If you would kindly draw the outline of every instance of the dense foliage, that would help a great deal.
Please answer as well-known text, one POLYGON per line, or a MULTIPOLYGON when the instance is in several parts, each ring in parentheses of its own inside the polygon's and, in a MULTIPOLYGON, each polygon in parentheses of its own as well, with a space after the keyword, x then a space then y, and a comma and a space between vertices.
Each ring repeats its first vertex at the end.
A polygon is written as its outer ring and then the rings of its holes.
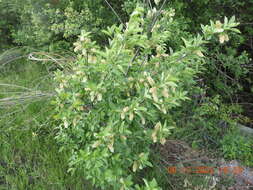
MULTIPOLYGON (((9 1, 0 1, 0 8, 5 12, 1 12, 3 18, 6 18, 0 22, 0 28, 3 28, 2 34, 9 39, 11 39, 13 43, 20 45, 26 45, 36 47, 45 47, 51 50, 64 49, 69 49, 80 33, 82 29, 84 29, 93 33, 96 39, 102 39, 100 30, 119 21, 114 16, 113 12, 110 11, 110 7, 101 0, 92 0, 86 1, 76 0, 72 1, 68 0, 61 1, 55 0, 46 0, 48 1, 41 0, 37 1, 25 0, 21 2, 14 0, 9 1)), ((114 5, 123 16, 125 11, 121 11, 121 1, 114 1, 114 5)))
MULTIPOLYGON (((47 164, 54 154, 63 163, 54 174, 59 175, 56 186, 45 185, 45 179, 53 180, 54 172, 43 179, 42 185, 32 186, 31 177, 22 177, 11 185, 10 179, 11 173, 7 168, 11 165, 15 168, 18 164, 28 163, 23 161, 27 154, 13 152, 0 159, 7 167, 0 168, 0 190, 1 188, 1 173, 6 173, 6 187, 10 188, 29 189, 26 187, 46 189, 89 188, 88 180, 94 186, 90 188, 125 190, 131 189, 148 190, 164 189, 163 182, 157 174, 145 174, 146 171, 153 171, 159 164, 153 154, 155 147, 164 145, 168 138, 182 139, 188 142, 192 147, 218 151, 218 155, 230 160, 237 159, 249 166, 253 165, 252 141, 238 134, 237 123, 252 124, 252 114, 248 103, 253 100, 252 55, 253 48, 252 39, 252 18, 253 0, 238 1, 206 0, 195 1, 175 0, 170 1, 162 0, 89 0, 85 1, 81 0, 0 0, 0 51, 10 47, 25 47, 25 52, 14 49, 0 56, 0 85, 8 82, 18 83, 17 88, 30 86, 37 91, 48 91, 53 97, 51 103, 46 98, 48 112, 26 124, 29 128, 28 133, 14 133, 30 115, 44 109, 41 102, 27 106, 8 107, 8 113, 0 123, 1 130, 6 132, 1 137, 2 153, 9 152, 15 145, 21 150, 30 145, 29 151, 36 152, 41 143, 44 151, 52 142, 53 148, 48 157, 43 157, 43 164, 47 164), (27 56, 27 51, 30 59, 43 61, 43 67, 29 66, 26 72, 15 73, 21 67, 17 64, 10 65, 13 59, 27 56), (27 146, 10 140, 12 136, 26 140, 33 139, 27 146), (6 127, 14 112, 16 119, 9 131, 6 127), (27 74, 31 68, 39 77, 30 85, 28 80, 34 80, 35 76, 27 74), (16 110, 28 109, 20 116, 16 116, 16 110), (13 156, 13 164, 8 164, 8 160, 13 156), (16 76, 22 75, 16 78, 11 74, 12 69, 16 76), (72 54, 70 59, 65 53, 72 54), (72 180, 70 174, 77 178, 72 180), (16 157, 20 157, 21 161, 17 161, 16 157), (42 83, 35 84, 42 79, 42 83), (60 153, 56 153, 59 148, 60 153)), ((0 95, 0 107, 10 96, 19 99, 21 92, 4 90, 0 95)), ((36 168, 39 160, 33 162, 28 160, 36 168)), ((28 168, 24 173, 32 174, 28 168)), ((25 97, 31 92, 26 90, 25 97)), ((1 108, 1 113, 6 112, 1 108)), ((48 167, 43 165, 43 170, 48 167)))
POLYGON ((72 65, 73 73, 58 72, 55 77, 60 84, 57 89, 58 95, 56 100, 57 112, 56 119, 60 119, 61 123, 58 128, 57 138, 64 148, 70 149, 72 153, 70 164, 70 171, 82 169, 87 179, 91 179, 95 185, 105 189, 158 189, 154 180, 149 183, 145 179, 145 187, 134 186, 134 172, 152 165, 149 159, 150 145, 154 143, 164 144, 171 129, 175 127, 175 118, 171 114, 174 108, 179 106, 196 90, 192 87, 196 84, 194 79, 197 73, 201 72, 203 61, 202 46, 216 34, 220 40, 224 37, 228 38, 227 32, 230 30, 239 32, 232 27, 238 26, 234 19, 229 20, 225 18, 224 24, 218 21, 208 26, 202 26, 203 34, 191 39, 184 39, 184 46, 178 51, 166 53, 166 42, 173 32, 166 29, 171 28, 173 21, 172 17, 174 14, 173 10, 169 11, 163 11, 161 15, 154 9, 149 11, 146 17, 144 16, 145 10, 141 7, 137 7, 131 15, 127 25, 113 26, 104 32, 110 36, 108 48, 101 49, 89 39, 89 34, 83 31, 75 45, 75 50, 81 54, 79 60, 72 65), (152 21, 157 18, 156 23, 152 21))

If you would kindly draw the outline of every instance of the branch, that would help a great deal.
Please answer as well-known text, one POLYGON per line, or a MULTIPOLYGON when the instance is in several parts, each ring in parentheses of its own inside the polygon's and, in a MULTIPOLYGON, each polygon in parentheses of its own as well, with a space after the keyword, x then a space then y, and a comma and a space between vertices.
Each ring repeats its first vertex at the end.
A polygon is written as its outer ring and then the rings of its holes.
POLYGON ((124 24, 122 25, 126 27, 126 25, 125 25, 120 17, 114 9, 107 0, 104 0, 111 9, 116 16, 120 22, 122 24, 124 24))
MULTIPOLYGON (((160 8, 158 12, 154 17, 152 20, 151 25, 150 23, 149 27, 147 31, 147 35, 149 39, 151 36, 151 32, 154 26, 157 21, 158 18, 161 14, 161 12, 167 1, 168 0, 164 0, 163 3, 160 8)), ((130 69, 131 64, 133 63, 139 54, 140 52, 140 47, 137 48, 139 49, 137 49, 135 54, 131 61, 129 62, 126 74, 125 75, 127 76, 130 69)))

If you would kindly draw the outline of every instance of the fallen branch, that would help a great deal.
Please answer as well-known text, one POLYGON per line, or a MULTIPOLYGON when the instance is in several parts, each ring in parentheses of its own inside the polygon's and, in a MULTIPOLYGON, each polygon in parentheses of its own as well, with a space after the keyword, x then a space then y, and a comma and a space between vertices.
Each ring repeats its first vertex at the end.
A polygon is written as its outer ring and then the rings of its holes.
POLYGON ((33 93, 26 93, 17 97, 12 97, 4 98, 0 99, 0 106, 7 106, 19 104, 22 104, 26 102, 32 102, 41 100, 41 99, 53 97, 56 94, 50 93, 35 92, 33 93))

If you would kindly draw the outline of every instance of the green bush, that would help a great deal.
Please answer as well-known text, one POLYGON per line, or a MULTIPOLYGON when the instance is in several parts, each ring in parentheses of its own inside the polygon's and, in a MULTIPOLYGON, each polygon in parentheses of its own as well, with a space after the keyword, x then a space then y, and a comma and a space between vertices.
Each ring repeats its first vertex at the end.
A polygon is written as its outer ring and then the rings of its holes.
POLYGON ((175 119, 170 114, 174 108, 179 107, 182 102, 189 99, 187 95, 192 93, 194 87, 196 74, 200 73, 204 61, 201 47, 215 36, 227 35, 228 30, 237 31, 234 27, 239 25, 232 20, 225 19, 223 24, 219 22, 213 23, 209 26, 202 26, 203 35, 198 34, 195 38, 183 39, 184 44, 179 51, 167 53, 165 43, 174 33, 167 30, 173 26, 173 20, 174 10, 160 12, 153 8, 145 17, 145 9, 139 6, 133 12, 128 23, 119 27, 113 26, 104 32, 110 37, 108 47, 102 49, 89 38, 89 33, 83 31, 75 45, 75 51, 79 53, 79 60, 72 64, 73 72, 60 71, 56 73, 56 79, 59 84, 57 90, 57 97, 55 101, 56 111, 55 119, 59 120, 57 138, 62 147, 62 150, 66 149, 72 152, 69 165, 69 171, 73 172, 82 170, 87 179, 91 180, 93 184, 103 189, 159 189, 154 179, 143 179, 144 183, 136 180, 135 176, 138 171, 146 167, 153 167, 149 157, 151 145, 155 143, 164 144, 171 130, 175 125, 175 119))
MULTIPOLYGON (((220 139, 222 139, 226 134, 230 133, 236 129, 236 125, 242 118, 241 113, 242 111, 240 106, 236 105, 224 104, 221 100, 221 96, 216 95, 213 98, 203 97, 200 104, 190 105, 188 104, 184 105, 189 113, 186 120, 178 121, 178 126, 183 126, 176 131, 175 136, 180 139, 184 139, 189 142, 195 147, 204 148, 209 148, 213 150, 221 147, 220 139)), ((179 110, 184 113, 185 109, 179 110)), ((181 118, 185 117, 182 113, 181 118)))
POLYGON ((253 32, 252 27, 253 20, 251 14, 253 10, 253 1, 251 0, 240 1, 232 0, 225 1, 221 0, 203 0, 195 1, 173 0, 170 5, 177 10, 177 18, 186 26, 186 30, 192 33, 198 32, 198 27, 200 23, 208 23, 210 19, 214 19, 219 20, 225 16, 236 16, 237 20, 241 23, 238 27, 242 33, 241 35, 237 34, 231 35, 229 42, 225 42, 221 44, 213 43, 208 46, 206 57, 209 57, 209 62, 206 66, 206 71, 202 77, 207 89, 207 95, 212 96, 218 94, 222 94, 222 101, 228 103, 236 103, 238 98, 239 101, 248 102, 253 97, 249 94, 253 79, 251 73, 253 68, 252 65, 253 50, 252 39, 253 32))
POLYGON ((0 50, 9 46, 13 41, 12 37, 11 39, 11 34, 13 30, 14 30, 18 21, 17 14, 16 16, 16 11, 14 7, 11 6, 14 4, 15 4, 15 0, 6 1, 2 0, 0 0, 0 11, 1 9, 0 16, 1 20, 0 21, 0 37, 1 35, 0 42, 0 50))
MULTIPOLYGON (((242 2, 234 0, 225 1, 217 0, 203 0, 195 1, 173 0, 166 3, 166 9, 173 8, 177 10, 175 18, 176 18, 178 25, 175 27, 181 29, 179 31, 189 37, 194 34, 199 32, 200 23, 207 24, 210 19, 214 19, 219 20, 225 16, 235 16, 240 23, 239 27, 243 34, 234 34, 229 37, 231 38, 228 43, 221 38, 224 42, 220 43, 214 42, 208 45, 205 52, 205 56, 209 58, 208 62, 205 66, 206 71, 198 78, 202 78, 200 86, 205 86, 208 96, 211 97, 218 94, 222 94, 221 98, 222 102, 229 103, 235 103, 238 98, 242 101, 249 101, 248 99, 244 100, 245 92, 249 92, 253 81, 251 74, 253 68, 251 64, 252 50, 252 44, 251 40, 252 32, 251 26, 253 21, 251 16, 253 2, 251 0, 247 0, 242 2), (221 10, 218 13, 217 10, 221 10)), ((128 11, 132 10, 137 0, 129 0, 125 2, 125 9, 128 11)), ((180 48, 180 40, 175 37, 173 42, 166 47, 180 48)), ((155 2, 149 1, 146 6, 153 6, 155 2)), ((164 1, 160 1, 161 4, 164 1)))
MULTIPOLYGON (((86 30, 92 32, 94 38, 102 43, 104 39, 103 35, 100 31, 108 26, 119 22, 117 18, 105 2, 101 0, 84 1, 78 0, 66 0, 62 1, 54 0, 40 0, 36 1, 24 0, 20 1, 12 0, 11 1, 3 0, 0 3, 0 8, 4 10, 1 14, 4 18, 0 23, 0 31, 8 40, 17 45, 23 45, 41 48, 43 47, 52 51, 59 49, 69 49, 77 38, 81 31, 82 30, 86 30)), ((127 16, 121 8, 122 1, 109 1, 123 18, 127 16)))
MULTIPOLYGON (((187 1, 177 0, 170 1, 112 0, 107 2, 102 0, 85 1, 79 0, 50 0, 44 1, 18 0, 0 0, 1 16, 3 18, 0 22, 1 48, 7 45, 26 45, 49 51, 57 51, 63 54, 63 50, 74 50, 78 57, 74 63, 68 63, 71 69, 56 72, 56 81, 58 82, 57 97, 54 103, 56 107, 57 139, 62 149, 71 152, 69 171, 73 173, 78 172, 82 173, 97 186, 103 189, 159 189, 156 181, 149 176, 144 176, 142 181, 137 177, 145 167, 151 168, 154 164, 149 155, 153 144, 158 143, 164 144, 173 127, 176 136, 180 136, 180 130, 185 131, 193 143, 200 142, 205 147, 215 144, 223 150, 227 158, 238 158, 249 161, 251 153, 239 157, 238 148, 244 147, 244 140, 238 145, 234 145, 233 151, 229 153, 227 144, 233 141, 231 133, 234 129, 235 124, 240 118, 241 107, 233 104, 239 93, 249 88, 252 83, 250 60, 252 46, 249 42, 252 32, 248 24, 252 22, 250 0, 240 2, 233 0, 226 1, 216 0, 187 1), (243 23, 239 26, 244 35, 234 28, 237 24, 233 16, 229 21, 226 17, 223 24, 219 20, 226 15, 232 16, 237 12, 243 14, 235 16, 243 23), (217 20, 208 26, 201 26, 200 23, 207 24, 211 18, 217 20), (137 3, 144 4, 135 9, 137 3), (217 15, 217 8, 223 8, 217 15), (236 32, 228 36, 228 31, 236 32), (200 25, 203 33, 199 34, 200 25), (106 26, 112 26, 105 31, 106 26), (183 126, 178 131, 177 126, 183 126), (131 15, 128 23, 128 14, 131 15)), ((14 65, 8 69, 18 70, 19 66, 14 65)), ((248 143, 245 147, 248 150, 248 143)))
POLYGON ((224 156, 224 158, 232 160, 240 160, 245 164, 248 166, 253 166, 253 141, 245 137, 238 135, 238 132, 236 131, 231 133, 226 134, 222 140, 221 141, 222 146, 221 150, 224 156))

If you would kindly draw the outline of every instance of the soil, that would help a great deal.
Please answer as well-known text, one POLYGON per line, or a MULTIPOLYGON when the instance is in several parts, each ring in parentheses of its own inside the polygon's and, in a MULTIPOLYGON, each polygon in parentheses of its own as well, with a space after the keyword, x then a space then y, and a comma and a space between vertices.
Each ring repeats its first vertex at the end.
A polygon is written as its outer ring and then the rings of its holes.
MULTIPOLYGON (((253 189, 253 168, 248 168, 242 165, 236 160, 230 161, 226 161, 222 158, 215 157, 214 155, 209 155, 211 154, 201 150, 195 150, 190 147, 186 142, 177 140, 168 140, 165 144, 158 147, 158 150, 161 156, 160 162, 162 166, 171 167, 176 166, 176 168, 186 168, 190 166, 195 167, 203 166, 205 167, 214 168, 213 173, 209 173, 207 174, 213 178, 210 179, 215 180, 210 183, 211 184, 217 184, 216 187, 221 187, 217 189, 240 190, 248 190, 253 189), (228 184, 224 184, 224 180, 230 176, 234 181, 232 185, 228 184), (225 173, 221 173, 220 168, 229 168, 228 172, 226 173, 222 170, 225 173), (236 172, 235 168, 239 169, 241 170, 236 172)), ((168 172, 168 176, 169 174, 171 180, 174 176, 168 172)), ((187 178, 193 174, 191 173, 184 173, 187 174, 187 178)), ((179 179, 175 177, 175 181, 179 179)), ((210 189, 212 189, 211 185, 210 185, 210 189)))

